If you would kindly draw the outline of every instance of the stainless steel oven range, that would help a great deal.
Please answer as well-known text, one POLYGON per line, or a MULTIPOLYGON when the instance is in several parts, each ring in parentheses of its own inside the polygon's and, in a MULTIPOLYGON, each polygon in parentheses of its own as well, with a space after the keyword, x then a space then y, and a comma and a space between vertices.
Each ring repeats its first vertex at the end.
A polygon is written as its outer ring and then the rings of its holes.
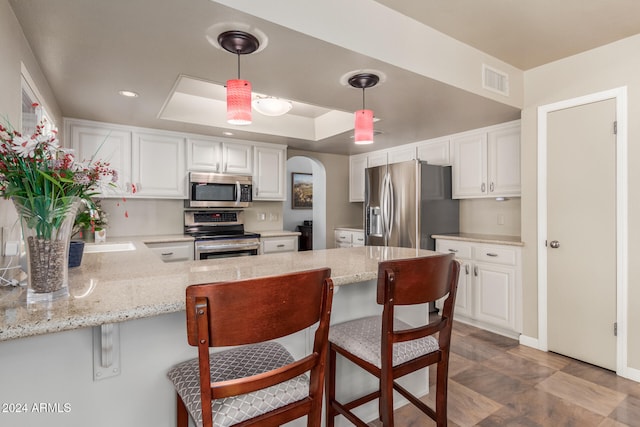
POLYGON ((260 244, 260 235, 256 233, 247 233, 244 229, 243 214, 242 210, 223 210, 203 209, 199 210, 184 210, 184 233, 195 238, 195 260, 257 255, 260 244))

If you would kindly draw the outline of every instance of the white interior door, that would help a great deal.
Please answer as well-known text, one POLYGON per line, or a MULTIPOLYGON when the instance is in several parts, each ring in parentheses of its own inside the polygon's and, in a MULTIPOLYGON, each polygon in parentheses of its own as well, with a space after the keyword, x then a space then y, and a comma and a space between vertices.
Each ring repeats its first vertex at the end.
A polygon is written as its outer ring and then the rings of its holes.
POLYGON ((616 103, 614 98, 552 112, 548 116, 547 171, 547 271, 548 349, 607 369, 616 370, 616 338, 613 331, 616 317, 616 140, 612 127, 616 119, 616 103))

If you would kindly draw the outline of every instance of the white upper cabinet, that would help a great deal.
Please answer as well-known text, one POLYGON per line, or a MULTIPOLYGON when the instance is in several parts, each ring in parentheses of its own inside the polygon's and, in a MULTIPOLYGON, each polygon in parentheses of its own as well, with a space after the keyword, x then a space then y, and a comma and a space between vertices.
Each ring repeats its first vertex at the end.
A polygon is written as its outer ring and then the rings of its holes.
POLYGON ((175 134, 148 132, 133 132, 132 150, 133 180, 136 186, 136 196, 154 198, 186 198, 187 192, 185 162, 184 152, 185 148, 185 138, 175 134))
POLYGON ((174 133, 147 130, 105 123, 71 119, 65 119, 66 134, 71 138, 71 147, 75 150, 77 158, 87 160, 91 159, 109 162, 111 167, 118 172, 118 180, 115 188, 106 188, 100 197, 123 197, 186 198, 186 179, 184 145, 184 138, 174 133))
POLYGON ((218 139, 202 137, 189 137, 187 141, 187 169, 191 171, 224 173, 246 175, 252 175, 253 171, 253 145, 249 143, 221 141, 218 139))
POLYGON ((520 197, 520 126, 518 122, 463 134, 451 138, 453 157, 453 197, 460 199, 464 198, 503 197, 520 197))
POLYGON ((448 138, 441 139, 429 140, 417 144, 417 158, 422 161, 425 161, 430 164, 446 166, 451 165, 450 158, 450 142, 448 138))
POLYGON ((286 200, 285 166, 286 156, 286 146, 268 146, 256 145, 254 148, 254 160, 255 158, 253 181, 253 200, 286 200))
POLYGON ((367 154, 356 155, 350 156, 349 173, 349 202, 364 202, 365 178, 365 171, 367 167, 367 154))
POLYGON ((249 144, 232 142, 230 143, 223 142, 222 147, 223 158, 222 169, 221 173, 253 175, 253 145, 249 144))
POLYGON ((416 159, 416 149, 415 145, 408 145, 394 148, 387 151, 387 160, 389 164, 397 163, 416 159))
POLYGON ((367 167, 374 167, 378 166, 385 165, 387 164, 388 158, 387 151, 382 151, 380 152, 376 152, 368 153, 367 156, 367 167))
POLYGON ((128 195, 131 188, 132 179, 131 170, 131 132, 115 127, 110 127, 105 124, 96 124, 88 122, 72 122, 67 120, 65 134, 71 141, 70 146, 74 149, 76 158, 80 161, 100 161, 108 163, 118 174, 118 180, 113 188, 107 188, 101 197, 117 197, 128 195))
POLYGON ((187 140, 187 169, 190 171, 209 172, 220 173, 222 169, 222 143, 213 139, 190 137, 187 140))
POLYGON ((488 132, 488 172, 490 179, 489 188, 491 196, 497 195, 502 196, 521 196, 521 190, 520 145, 520 126, 518 124, 495 130, 488 132))
POLYGON ((487 195, 487 137, 485 132, 457 137, 452 139, 453 153, 454 158, 453 163, 453 198, 474 197, 482 197, 487 195))

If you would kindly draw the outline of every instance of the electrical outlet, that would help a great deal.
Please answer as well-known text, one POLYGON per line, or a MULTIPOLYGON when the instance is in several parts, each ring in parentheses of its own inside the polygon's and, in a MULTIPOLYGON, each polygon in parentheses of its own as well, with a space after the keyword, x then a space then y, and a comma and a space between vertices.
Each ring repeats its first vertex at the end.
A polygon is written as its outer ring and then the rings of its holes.
POLYGON ((269 216, 270 221, 278 221, 279 217, 280 216, 276 213, 272 212, 269 216))
POLYGON ((5 256, 14 256, 18 255, 19 247, 19 242, 13 241, 7 241, 5 245, 5 256))
POLYGON ((258 220, 261 221, 265 221, 266 219, 266 214, 264 212, 260 212, 256 215, 258 216, 258 220))

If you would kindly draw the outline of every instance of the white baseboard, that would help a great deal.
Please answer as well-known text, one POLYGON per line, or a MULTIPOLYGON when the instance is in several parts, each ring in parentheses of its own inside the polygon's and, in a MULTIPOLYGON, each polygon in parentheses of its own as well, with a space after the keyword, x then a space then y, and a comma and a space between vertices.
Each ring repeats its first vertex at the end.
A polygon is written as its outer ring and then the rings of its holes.
POLYGON ((530 347, 537 349, 539 349, 539 343, 538 338, 531 337, 523 335, 520 335, 519 339, 519 343, 522 345, 530 347))
POLYGON ((631 368, 627 366, 624 371, 623 374, 624 377, 637 382, 640 382, 640 370, 633 368, 631 368))

